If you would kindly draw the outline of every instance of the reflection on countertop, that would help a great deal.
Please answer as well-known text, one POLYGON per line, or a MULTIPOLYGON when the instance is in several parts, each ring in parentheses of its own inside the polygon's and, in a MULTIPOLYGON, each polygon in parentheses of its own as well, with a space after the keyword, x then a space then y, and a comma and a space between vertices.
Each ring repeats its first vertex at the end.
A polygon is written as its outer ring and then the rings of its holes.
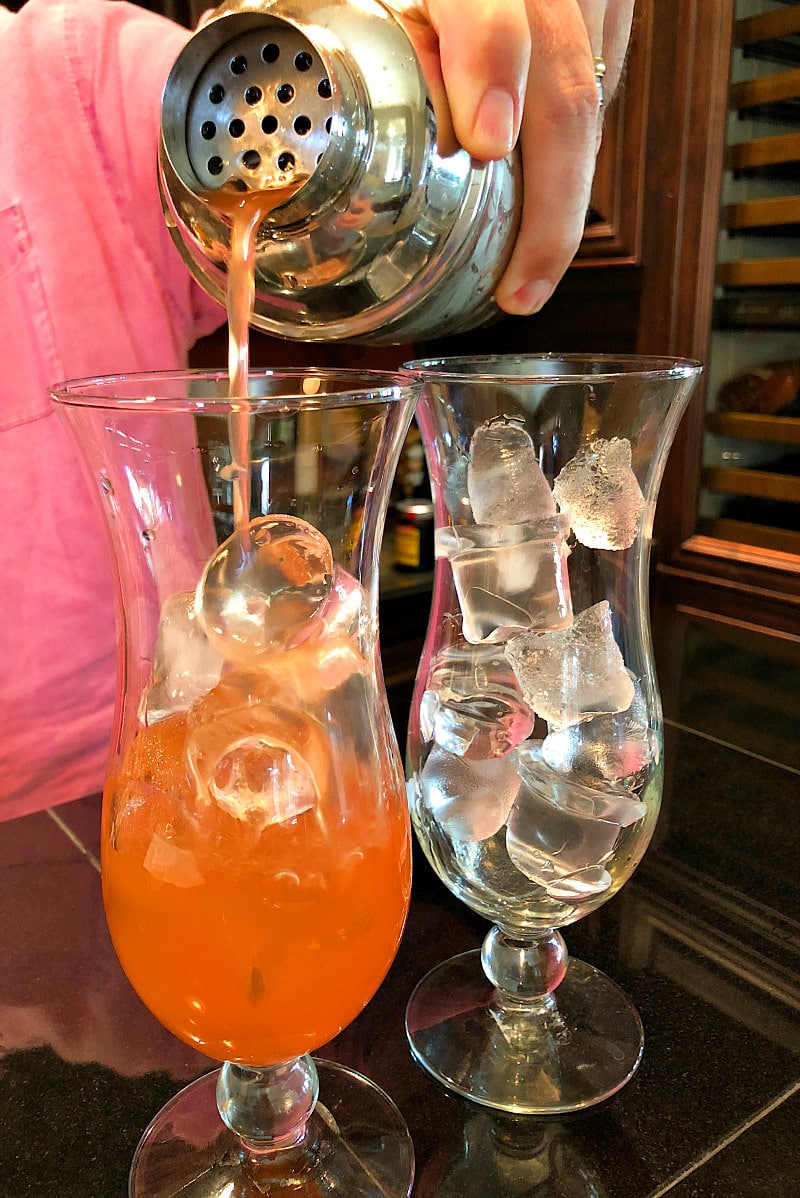
MULTIPOLYGON (((384 985, 359 1019, 320 1054, 359 1067, 393 1095, 409 1124, 417 1153, 417 1198, 792 1198, 800 1175, 800 874, 800 744, 797 694, 800 690, 800 637, 770 636, 663 606, 654 612, 654 636, 666 721, 666 786, 663 812, 654 841, 634 879, 607 906, 566 931, 570 951, 605 970, 626 989, 639 1008, 647 1037, 639 1074, 615 1098, 587 1113, 562 1119, 507 1119, 449 1095, 411 1061, 403 1029, 404 1005, 417 980, 444 957, 478 946, 488 926, 449 895, 418 854, 411 915, 400 952, 384 985)), ((147 1121, 182 1083, 209 1068, 209 1061, 172 1039, 149 1015, 125 981, 110 943, 102 911, 99 871, 99 799, 92 798, 0 825, 0 1198, 123 1198, 130 1156, 147 1121)), ((398 664, 423 626, 401 589, 386 600, 402 604, 408 637, 398 638, 398 664)), ((398 712, 408 698, 408 680, 398 676, 398 712)))

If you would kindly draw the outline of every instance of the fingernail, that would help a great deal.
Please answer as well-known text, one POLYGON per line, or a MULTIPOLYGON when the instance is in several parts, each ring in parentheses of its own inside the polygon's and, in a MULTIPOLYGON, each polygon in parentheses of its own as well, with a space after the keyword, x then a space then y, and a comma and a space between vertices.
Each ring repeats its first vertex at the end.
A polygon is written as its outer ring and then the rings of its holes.
POLYGON ((514 99, 509 92, 499 89, 490 89, 483 95, 479 104, 473 128, 473 133, 476 139, 483 143, 488 143, 494 153, 501 155, 509 154, 513 148, 516 139, 514 99))
POLYGON ((523 286, 511 295, 502 305, 509 312, 521 315, 529 315, 539 311, 554 291, 554 284, 549 280, 543 279, 534 281, 523 286))

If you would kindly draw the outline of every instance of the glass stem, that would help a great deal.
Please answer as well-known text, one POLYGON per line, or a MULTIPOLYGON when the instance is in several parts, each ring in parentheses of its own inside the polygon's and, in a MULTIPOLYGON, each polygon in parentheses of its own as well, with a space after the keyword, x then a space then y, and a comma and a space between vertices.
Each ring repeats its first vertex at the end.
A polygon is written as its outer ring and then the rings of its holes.
POLYGON ((487 935, 482 946, 481 961, 485 974, 496 990, 492 1006, 495 1011, 514 1014, 543 1012, 552 1006, 551 994, 564 978, 568 963, 568 952, 563 938, 557 929, 551 929, 530 940, 522 939, 494 925, 487 935))
POLYGON ((272 1066, 254 1067, 228 1062, 222 1064, 217 1084, 217 1104, 222 1120, 250 1151, 259 1154, 291 1148, 302 1140, 308 1118, 313 1110, 318 1096, 318 1078, 316 1066, 310 1056, 302 1056, 288 1062, 272 1066))

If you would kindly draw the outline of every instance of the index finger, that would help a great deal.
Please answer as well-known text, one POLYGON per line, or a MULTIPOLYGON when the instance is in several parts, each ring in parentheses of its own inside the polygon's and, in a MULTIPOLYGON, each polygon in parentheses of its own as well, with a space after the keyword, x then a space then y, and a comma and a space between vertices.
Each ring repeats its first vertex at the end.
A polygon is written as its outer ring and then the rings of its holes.
POLYGON ((416 0, 384 0, 401 21, 412 42, 424 74, 436 116, 438 150, 445 157, 461 147, 479 160, 502 158, 511 152, 519 134, 530 52, 530 34, 524 0, 482 0, 466 13, 464 0, 428 0, 424 6, 416 0))

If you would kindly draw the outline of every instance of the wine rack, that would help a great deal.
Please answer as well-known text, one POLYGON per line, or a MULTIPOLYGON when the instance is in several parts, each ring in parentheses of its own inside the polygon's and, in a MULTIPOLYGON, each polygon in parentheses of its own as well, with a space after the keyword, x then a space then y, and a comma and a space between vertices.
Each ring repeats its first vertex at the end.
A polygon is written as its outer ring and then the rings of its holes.
POLYGON ((800 4, 738 0, 734 27, 729 111, 712 336, 708 367, 708 395, 698 534, 717 546, 712 552, 800 574, 800 394, 782 408, 758 410, 757 391, 751 410, 737 410, 725 401, 732 378, 765 379, 800 362, 800 4))

